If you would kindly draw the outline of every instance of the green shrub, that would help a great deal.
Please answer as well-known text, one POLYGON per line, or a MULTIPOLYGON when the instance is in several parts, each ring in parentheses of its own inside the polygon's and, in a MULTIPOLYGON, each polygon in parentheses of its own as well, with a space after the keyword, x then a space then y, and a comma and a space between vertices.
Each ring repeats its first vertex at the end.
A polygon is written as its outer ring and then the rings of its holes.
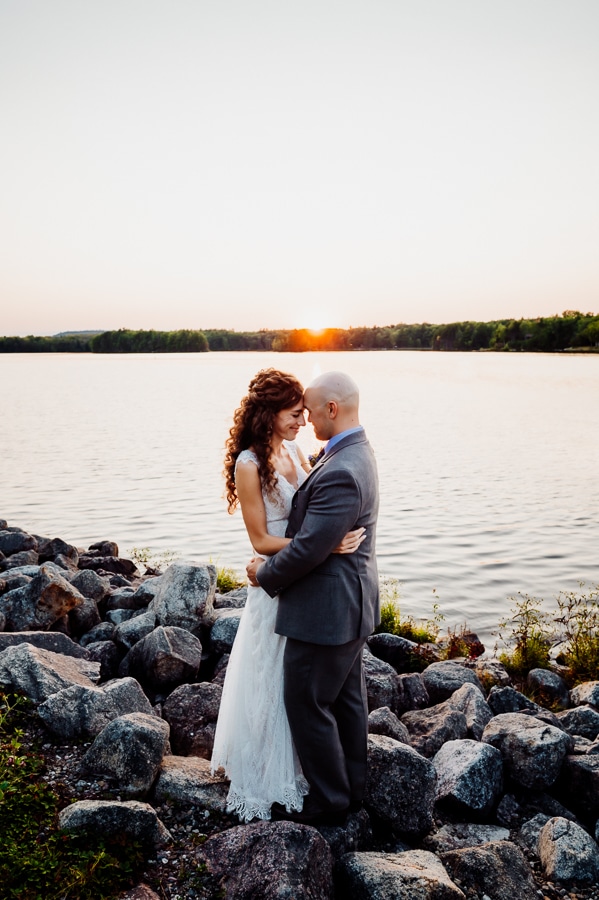
POLYGON ((556 599, 558 607, 558 613, 555 620, 563 630, 561 636, 565 646, 557 661, 567 666, 569 670, 569 680, 572 686, 586 680, 599 680, 599 585, 592 588, 586 593, 582 592, 585 583, 580 583, 581 592, 560 592, 556 599))
POLYGON ((509 648, 499 654, 499 658, 510 675, 520 683, 532 668, 549 668, 549 654, 551 646, 555 639, 555 630, 550 615, 541 609, 543 601, 519 592, 517 597, 509 598, 513 604, 510 617, 499 623, 499 637, 509 648))
POLYGON ((431 619, 416 620, 413 616, 401 617, 399 599, 399 583, 397 579, 383 576, 380 581, 381 611, 381 624, 376 628, 375 633, 386 633, 398 635, 419 644, 433 642, 437 639, 443 617, 438 610, 438 604, 433 604, 433 615, 431 619))
POLYGON ((57 815, 63 804, 51 788, 39 778, 45 761, 34 749, 23 747, 23 732, 19 725, 28 713, 29 702, 21 698, 0 693, 0 839, 2 850, 0 857, 0 872, 1 896, 9 900, 110 900, 134 883, 133 875, 140 868, 143 857, 140 845, 131 841, 107 841, 93 836, 71 835, 57 829, 57 815))

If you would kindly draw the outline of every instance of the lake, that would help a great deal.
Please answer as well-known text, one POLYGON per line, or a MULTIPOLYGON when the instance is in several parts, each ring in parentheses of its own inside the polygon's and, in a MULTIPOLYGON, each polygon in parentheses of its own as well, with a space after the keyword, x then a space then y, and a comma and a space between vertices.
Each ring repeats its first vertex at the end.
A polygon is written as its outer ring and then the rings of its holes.
MULTIPOLYGON (((0 431, 0 516, 34 533, 61 537, 83 548, 100 539, 116 540, 123 555, 144 546, 157 555, 169 549, 194 562, 212 561, 242 571, 250 550, 240 513, 227 515, 221 474, 224 443, 234 410, 256 370, 271 365, 294 373, 305 383, 326 369, 343 369, 360 385, 362 418, 379 463, 381 502, 377 547, 381 573, 399 580, 402 612, 428 616, 435 601, 451 626, 467 621, 491 647, 492 633, 518 591, 551 600, 559 591, 599 582, 599 402, 599 357, 579 355, 387 352, 280 354, 252 352, 160 355, 0 354, 0 381, 3 397, 0 431)), ((308 453, 318 446, 308 425, 297 440, 308 453)))

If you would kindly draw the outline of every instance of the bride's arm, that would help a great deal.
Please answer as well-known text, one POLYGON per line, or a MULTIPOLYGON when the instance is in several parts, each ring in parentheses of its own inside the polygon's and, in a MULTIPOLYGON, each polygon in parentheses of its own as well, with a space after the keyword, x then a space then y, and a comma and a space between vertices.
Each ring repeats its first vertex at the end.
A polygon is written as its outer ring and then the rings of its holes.
POLYGON ((236 470, 236 488, 244 522, 247 531, 253 548, 258 554, 272 555, 276 553, 290 542, 289 538, 273 536, 268 533, 267 528, 266 514, 262 494, 262 489, 257 466, 252 462, 238 462, 236 470))

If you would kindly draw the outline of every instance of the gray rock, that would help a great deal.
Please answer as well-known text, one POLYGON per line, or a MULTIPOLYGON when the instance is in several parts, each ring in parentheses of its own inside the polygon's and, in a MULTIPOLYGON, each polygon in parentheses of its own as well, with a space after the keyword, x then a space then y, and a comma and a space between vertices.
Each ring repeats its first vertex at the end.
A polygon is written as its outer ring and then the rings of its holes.
POLYGON ((220 654, 229 653, 233 645, 241 619, 243 610, 232 608, 215 610, 212 617, 213 623, 210 633, 210 644, 215 653, 220 654))
POLYGON ((543 813, 537 813, 534 817, 523 823, 515 837, 517 843, 525 848, 530 852, 537 853, 539 836, 545 824, 549 821, 551 817, 543 813))
POLYGON ((407 673, 398 675, 396 681, 398 692, 398 706, 397 715, 399 716, 403 713, 408 711, 426 708, 430 703, 430 699, 420 673, 407 673))
POLYGON ((442 826, 439 831, 426 837, 423 842, 424 847, 438 854, 450 850, 476 846, 494 841, 501 841, 508 840, 510 836, 509 830, 500 826, 465 822, 467 823, 448 823, 442 826))
POLYGON ((255 824, 235 827, 210 837, 201 848, 209 871, 221 880, 227 900, 251 900, 256 897, 262 900, 317 900, 332 900, 334 893, 332 873, 332 855, 328 844, 315 828, 288 822, 262 822, 255 824))
POLYGON ((89 631, 101 622, 101 619, 96 600, 84 597, 80 606, 76 607, 69 612, 69 627, 72 634, 80 636, 89 631))
POLYGON ((220 685, 208 682, 202 682, 198 684, 188 684, 179 686, 172 692, 164 703, 162 711, 163 718, 170 724, 172 746, 175 753, 187 756, 193 755, 207 759, 211 758, 214 741, 214 737, 223 688, 220 685))
POLYGON ((541 708, 531 701, 523 694, 510 686, 492 687, 486 699, 494 715, 498 715, 506 713, 513 713, 525 710, 537 711, 541 708))
POLYGON ((573 706, 588 704, 599 709, 599 681, 585 682, 577 686, 570 691, 571 702, 573 706))
POLYGON ((137 616, 133 617, 118 625, 115 628, 113 639, 118 646, 124 650, 130 650, 133 645, 153 631, 156 624, 156 616, 153 611, 148 610, 137 616))
POLYGON ((226 814, 226 800, 229 788, 229 782, 225 777, 211 773, 209 762, 196 756, 187 757, 183 756, 165 755, 162 761, 154 789, 154 797, 157 802, 173 801, 185 804, 197 805, 205 809, 222 814, 226 814))
POLYGON ((560 795, 573 811, 595 816, 599 815, 599 754, 586 754, 581 756, 567 755, 564 761, 557 786, 560 795))
POLYGON ((366 806, 371 809, 397 833, 409 836, 418 836, 426 834, 432 826, 436 784, 436 773, 433 764, 410 747, 383 735, 370 735, 368 739, 368 768, 365 801, 366 806))
POLYGON ((494 686, 501 687, 511 685, 511 679, 504 665, 496 659, 479 658, 475 660, 467 660, 465 665, 473 670, 477 676, 487 694, 494 686))
POLYGON ((99 602, 103 600, 109 592, 110 588, 108 580, 100 577, 95 571, 89 570, 80 570, 71 581, 71 585, 77 589, 84 597, 99 602))
POLYGON ((562 677, 556 673, 550 670, 541 668, 535 668, 528 673, 527 680, 527 686, 533 692, 539 704, 545 707, 567 709, 570 705, 570 697, 568 688, 566 683, 562 677))
POLYGON ((224 654, 217 662, 212 679, 212 683, 223 686, 225 680, 230 654, 224 654))
POLYGON ((247 586, 243 586, 239 588, 223 594, 216 592, 214 599, 214 609, 235 608, 240 609, 245 607, 247 599, 247 586))
POLYGON ((150 605, 156 613, 159 624, 165 626, 174 626, 187 629, 193 634, 198 635, 204 619, 209 618, 213 611, 213 602, 216 589, 216 569, 214 565, 198 566, 177 563, 170 566, 162 576, 155 596, 150 605))
POLYGON ((56 574, 56 570, 48 562, 39 568, 38 574, 26 585, 0 597, 0 609, 6 616, 7 628, 12 631, 46 630, 75 607, 83 604, 83 597, 66 579, 56 574))
POLYGON ((368 705, 369 711, 385 706, 395 713, 398 709, 399 694, 397 682, 397 674, 394 668, 365 649, 363 655, 363 659, 368 705))
POLYGON ((359 900, 434 900, 464 900, 465 895, 451 879, 439 858, 429 851, 423 850, 413 850, 406 852, 396 853, 374 852, 350 853, 343 857, 338 864, 337 881, 341 896, 359 900))
POLYGON ((110 778, 118 789, 130 796, 139 796, 145 794, 151 787, 158 773, 162 760, 168 749, 169 727, 165 721, 154 716, 141 713, 131 713, 119 717, 108 723, 96 738, 82 759, 82 767, 90 772, 110 778))
POLYGON ((130 578, 138 574, 137 567, 133 561, 127 559, 111 556, 98 556, 86 554, 79 557, 79 569, 90 569, 99 572, 106 572, 123 576, 130 578))
POLYGON ((121 652, 112 640, 93 642, 87 645, 87 650, 91 659, 100 664, 100 677, 103 682, 113 678, 117 675, 122 656, 121 652))
POLYGON ((146 608, 156 595, 162 576, 157 576, 155 577, 148 578, 136 589, 134 596, 137 609, 146 608))
POLYGON ((533 717, 517 713, 507 713, 496 716, 486 727, 481 740, 500 750, 506 770, 515 781, 524 787, 541 790, 550 786, 556 781, 566 755, 573 745, 572 738, 564 732, 533 717))
POLYGON ((84 647, 89 644, 101 641, 111 640, 113 638, 116 626, 112 623, 108 622, 102 622, 95 626, 91 630, 80 637, 79 641, 80 645, 84 647))
POLYGON ((31 550, 37 551, 38 543, 35 537, 22 531, 14 531, 4 530, 0 532, 0 551, 7 557, 19 552, 31 550))
POLYGON ((448 701, 450 705, 461 711, 466 716, 467 730, 467 736, 479 742, 485 727, 493 717, 493 712, 477 687, 471 684, 465 684, 450 696, 448 701))
POLYGON ((55 538, 42 541, 38 541, 38 550, 41 562, 50 561, 56 561, 56 557, 62 557, 69 562, 72 566, 77 567, 79 555, 76 547, 66 542, 60 538, 55 538))
POLYGON ((96 737, 110 721, 129 713, 138 712, 153 716, 152 706, 137 681, 131 678, 115 680, 98 687, 88 687, 77 684, 59 691, 51 696, 38 707, 38 714, 49 730, 57 736, 65 740, 71 740, 82 737, 96 737))
POLYGON ((3 572, 0 581, 0 594, 4 594, 17 588, 22 587, 29 583, 31 580, 31 576, 27 576, 20 573, 15 574, 12 570, 7 572, 3 572))
POLYGON ((414 664, 414 654, 418 645, 414 642, 400 636, 386 633, 371 635, 367 640, 367 644, 372 654, 393 666, 397 673, 409 673, 414 664))
POLYGON ((102 540, 94 543, 88 548, 88 555, 95 555, 101 557, 111 556, 118 557, 119 553, 118 545, 114 542, 106 540, 102 540))
POLYGON ((67 656, 38 648, 27 643, 22 643, 8 648, 0 653, 0 687, 6 690, 19 691, 36 703, 42 702, 54 693, 73 684, 79 684, 90 687, 100 678, 100 667, 98 663, 67 656))
POLYGON ((488 815, 498 802, 503 786, 503 765, 500 751, 491 746, 471 740, 462 740, 446 742, 432 760, 437 773, 437 800, 461 812, 484 816, 488 815))
POLYGON ((155 811, 149 804, 137 801, 112 801, 84 800, 74 803, 62 810, 59 816, 59 827, 68 832, 79 832, 95 834, 101 837, 113 837, 121 835, 137 840, 157 848, 165 846, 172 842, 172 837, 159 819, 155 811))
POLYGON ((4 559, 0 563, 0 571, 5 572, 10 572, 11 569, 18 569, 29 566, 35 566, 39 564, 39 556, 35 550, 27 550, 18 552, 4 559))
POLYGON ((575 823, 563 818, 556 817, 549 820, 541 830, 538 843, 538 853, 547 878, 568 885, 578 882, 596 885, 599 880, 599 848, 596 843, 586 831, 575 823))
POLYGON ((196 677, 200 667, 202 648, 198 638, 182 628, 160 626, 136 643, 126 655, 119 668, 119 674, 123 677, 130 674, 143 684, 157 690, 170 690, 185 682, 193 681, 196 677))
POLYGON ((118 588, 108 595, 106 602, 106 610, 117 610, 121 609, 134 610, 138 609, 135 599, 135 589, 129 586, 118 588))
POLYGON ((591 741, 595 740, 599 734, 599 711, 592 706, 588 705, 575 707, 557 714, 557 717, 562 728, 571 735, 575 735, 587 738, 591 741))
POLYGON ((143 883, 140 883, 124 894, 120 896, 119 900, 160 900, 159 895, 154 892, 149 886, 143 883))
POLYGON ((514 844, 508 841, 498 841, 475 847, 459 849, 442 853, 441 860, 450 874, 464 889, 478 892, 478 896, 486 895, 494 900, 539 900, 531 868, 521 850, 514 844))
POLYGON ((484 695, 482 685, 474 672, 460 663, 450 660, 431 663, 421 674, 424 684, 429 695, 431 703, 436 704, 446 700, 464 684, 469 683, 474 685, 484 695))
POLYGON ((114 625, 115 627, 135 617, 139 614, 137 610, 129 609, 115 609, 111 610, 108 610, 105 615, 105 621, 114 625))
POLYGON ((91 659, 90 654, 82 647, 66 635, 59 632, 41 632, 5 632, 0 635, 0 652, 10 647, 25 643, 55 653, 82 659, 91 659))
POLYGON ((410 735, 406 727, 388 707, 384 706, 370 712, 368 719, 368 729, 369 733, 374 734, 385 735, 401 743, 411 744, 410 735))
POLYGON ((446 741, 460 740, 466 738, 468 730, 466 717, 461 711, 450 705, 449 700, 426 709, 409 711, 402 715, 401 720, 409 731, 412 745, 419 753, 428 758, 432 758, 446 741))

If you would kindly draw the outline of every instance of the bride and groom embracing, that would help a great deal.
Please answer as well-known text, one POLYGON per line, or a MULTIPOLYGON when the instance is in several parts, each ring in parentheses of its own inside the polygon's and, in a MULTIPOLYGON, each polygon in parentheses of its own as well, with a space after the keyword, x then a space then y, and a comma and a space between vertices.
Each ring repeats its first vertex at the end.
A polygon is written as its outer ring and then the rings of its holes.
POLYGON ((304 391, 295 376, 268 368, 257 373, 234 416, 225 459, 226 489, 230 512, 239 504, 255 554, 248 566, 248 597, 227 668, 212 758, 212 771, 223 768, 231 783, 226 808, 243 820, 279 818, 307 824, 342 823, 348 812, 360 806, 365 788, 368 716, 362 658, 363 643, 379 621, 378 579, 375 555, 375 535, 378 506, 378 480, 374 455, 359 421, 358 388, 348 375, 338 372, 324 373, 304 391), (311 467, 294 441, 307 413, 317 439, 326 441, 325 454, 311 467))

